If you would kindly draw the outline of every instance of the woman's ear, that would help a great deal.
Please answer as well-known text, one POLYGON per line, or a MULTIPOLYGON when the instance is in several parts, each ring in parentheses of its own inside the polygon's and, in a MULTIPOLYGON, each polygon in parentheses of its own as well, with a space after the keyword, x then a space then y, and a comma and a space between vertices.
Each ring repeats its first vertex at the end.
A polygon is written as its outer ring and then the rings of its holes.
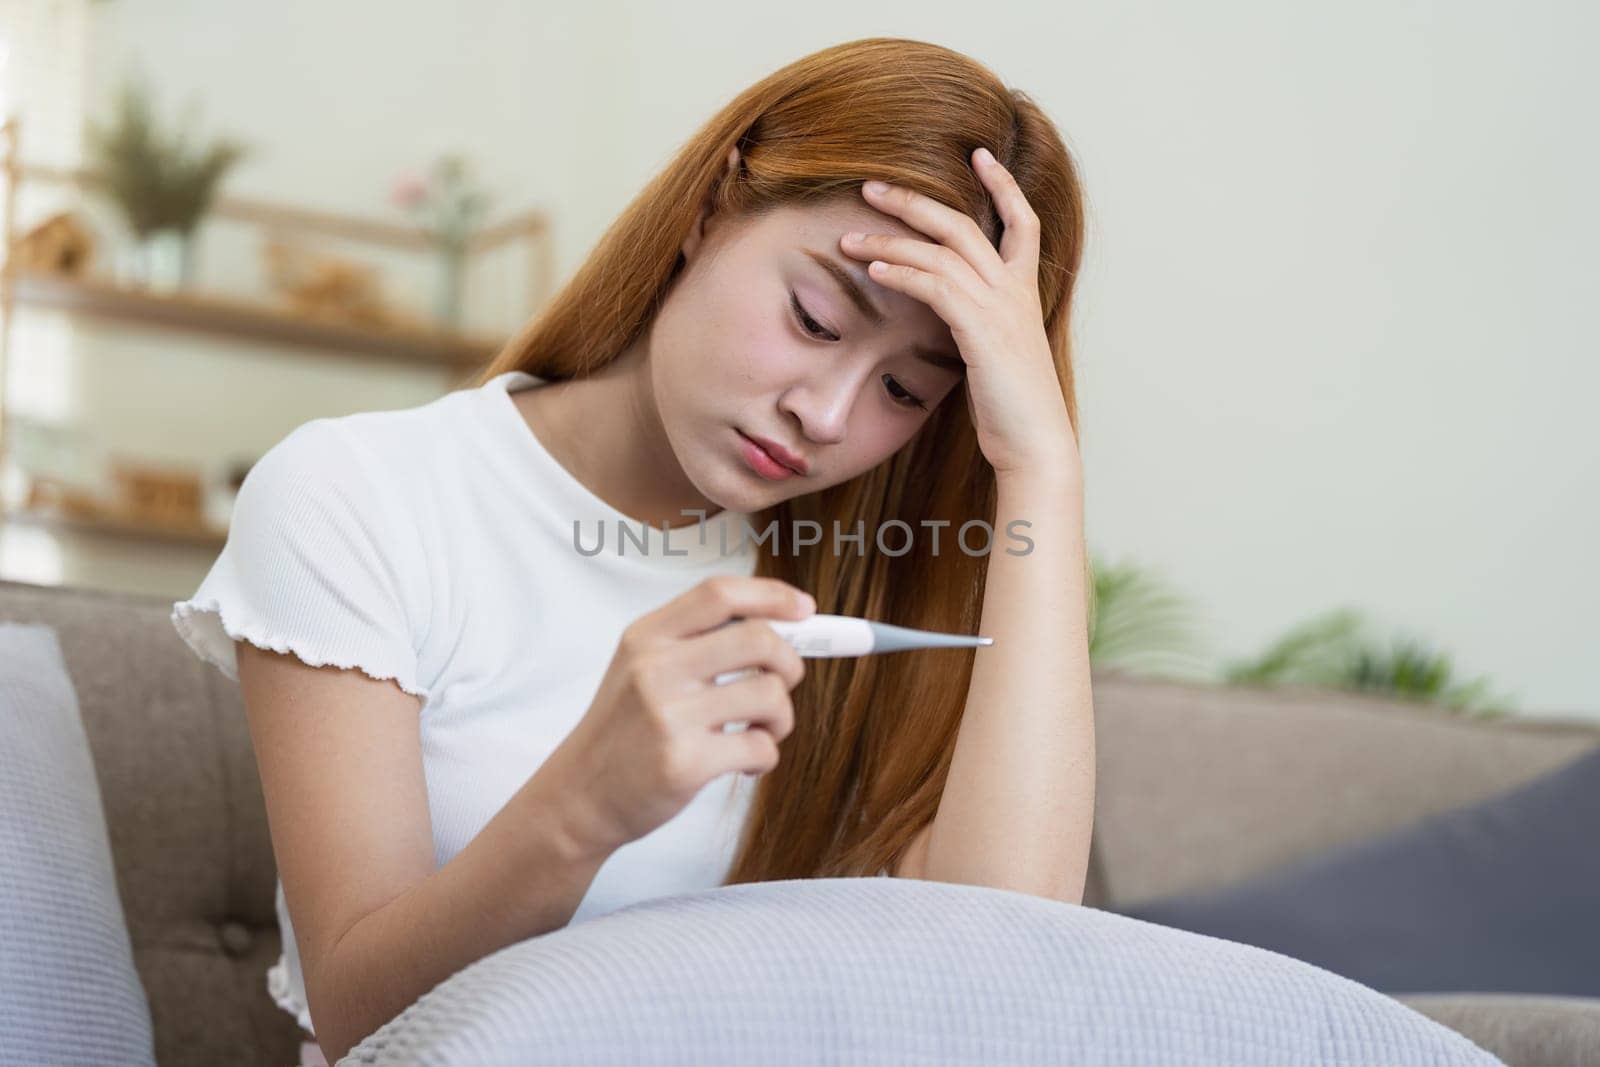
MULTIPOLYGON (((692 259, 695 251, 703 241, 714 214, 715 194, 708 196, 683 243, 682 250, 685 259, 692 259)), ((740 155, 737 144, 730 149, 723 175, 719 178, 719 183, 729 181, 737 174, 740 164, 740 155)))

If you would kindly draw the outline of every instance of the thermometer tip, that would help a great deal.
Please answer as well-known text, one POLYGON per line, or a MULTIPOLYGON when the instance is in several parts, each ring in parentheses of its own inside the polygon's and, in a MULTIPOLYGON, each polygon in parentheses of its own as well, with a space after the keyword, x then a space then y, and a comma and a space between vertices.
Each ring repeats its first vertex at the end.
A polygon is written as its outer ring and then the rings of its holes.
POLYGON ((993 639, 988 637, 980 637, 979 640, 980 645, 985 646, 993 645, 993 639))

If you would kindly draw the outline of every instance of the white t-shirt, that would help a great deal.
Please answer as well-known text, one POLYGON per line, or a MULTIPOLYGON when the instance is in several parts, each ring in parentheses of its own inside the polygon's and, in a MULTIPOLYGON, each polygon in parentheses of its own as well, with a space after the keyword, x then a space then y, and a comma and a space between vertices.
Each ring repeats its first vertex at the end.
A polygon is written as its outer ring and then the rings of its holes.
MULTIPOLYGON (((749 515, 728 510, 664 535, 608 506, 555 460, 524 421, 508 392, 544 382, 526 371, 506 371, 478 388, 462 388, 415 408, 312 419, 293 430, 255 463, 239 490, 225 546, 192 598, 173 604, 172 622, 193 651, 237 681, 235 637, 309 662, 358 668, 422 698, 419 729, 437 865, 452 859, 524 783, 585 714, 627 625, 713 574, 752 575, 757 556, 743 529, 749 515), (637 541, 618 537, 623 524, 637 541)), ((576 911, 573 923, 645 899, 720 885, 729 870, 757 779, 732 771, 710 782, 676 817, 608 857, 576 911)), ((281 881, 275 891, 284 952, 268 972, 268 992, 309 1031, 314 1030, 281 881)))

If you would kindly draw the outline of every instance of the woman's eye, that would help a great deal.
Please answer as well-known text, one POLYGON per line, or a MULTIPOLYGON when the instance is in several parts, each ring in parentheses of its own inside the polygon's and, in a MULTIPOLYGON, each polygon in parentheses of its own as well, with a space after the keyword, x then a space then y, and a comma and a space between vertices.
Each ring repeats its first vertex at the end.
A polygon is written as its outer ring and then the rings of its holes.
MULTIPOLYGON (((811 318, 799 301, 797 295, 791 289, 790 294, 791 308, 801 328, 809 335, 818 339, 835 341, 839 338, 811 318)), ((920 398, 906 390, 889 375, 883 375, 883 380, 892 399, 900 406, 915 409, 922 409, 927 407, 920 398)))
POLYGON ((889 375, 884 375, 883 379, 892 397, 902 406, 916 408, 922 408, 926 406, 921 399, 907 391, 889 375))
POLYGON ((813 337, 829 340, 837 340, 838 338, 819 324, 815 322, 799 302, 796 294, 791 290, 790 295, 791 307, 802 329, 813 337))

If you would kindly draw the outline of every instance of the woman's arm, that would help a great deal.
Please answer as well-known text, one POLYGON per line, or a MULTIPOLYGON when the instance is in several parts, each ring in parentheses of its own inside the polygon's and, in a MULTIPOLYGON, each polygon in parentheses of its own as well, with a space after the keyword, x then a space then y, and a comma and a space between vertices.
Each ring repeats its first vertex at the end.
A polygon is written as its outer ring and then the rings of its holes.
POLYGON ((418 731, 419 700, 388 681, 377 681, 355 670, 308 666, 296 658, 237 641, 239 678, 266 802, 272 841, 297 941, 318 1042, 330 1064, 451 974, 505 946, 567 925, 607 856, 576 806, 559 748, 468 844, 442 868, 436 865, 418 731))
POLYGON ((1095 745, 1086 613, 1087 603, 1081 481, 1074 464, 1061 473, 1001 474, 979 633, 994 638, 994 645, 978 650, 952 763, 936 816, 907 855, 903 876, 1007 888, 1081 904, 1086 883, 1095 794, 1095 745), (1029 523, 1008 534, 1006 525, 1015 519, 1029 523))
POLYGON ((1081 462, 1061 371, 1042 315, 1039 218, 1009 171, 981 146, 972 153, 973 164, 1004 222, 997 248, 972 217, 913 189, 873 182, 861 186, 868 203, 927 234, 932 240, 880 234, 841 240, 846 252, 866 260, 878 282, 925 302, 949 325, 966 367, 965 394, 980 450, 996 472, 998 495, 980 631, 995 643, 978 652, 949 775, 934 819, 906 852, 906 865, 916 877, 1010 888, 1080 903, 1087 879, 1095 784, 1094 730, 1087 641, 1081 462), (1011 555, 1007 526, 1015 519, 1029 523, 1021 532, 1035 543, 1022 555, 1011 555))

